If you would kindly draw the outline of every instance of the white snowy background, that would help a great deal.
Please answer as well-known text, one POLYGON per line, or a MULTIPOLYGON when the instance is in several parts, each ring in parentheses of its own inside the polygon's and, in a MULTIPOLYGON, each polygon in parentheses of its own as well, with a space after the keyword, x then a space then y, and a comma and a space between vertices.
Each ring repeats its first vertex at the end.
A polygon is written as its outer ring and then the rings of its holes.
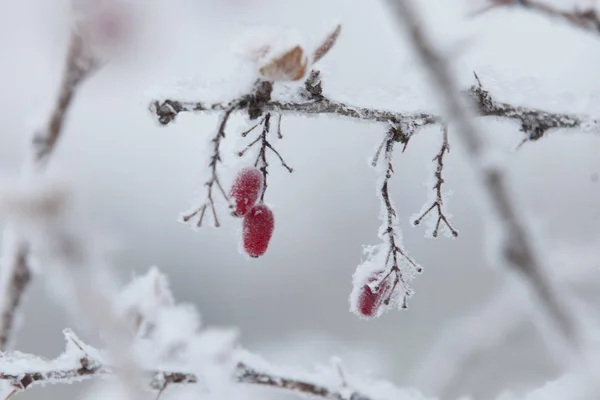
MULTIPOLYGON (((377 243, 379 206, 375 189, 375 173, 367 163, 383 136, 384 127, 327 117, 283 119, 284 139, 276 144, 295 172, 290 175, 273 161, 267 198, 275 213, 276 227, 268 254, 250 262, 238 253, 237 222, 221 212, 223 225, 219 230, 207 227, 196 232, 176 220, 202 188, 207 161, 206 142, 215 129, 216 116, 182 115, 169 127, 159 127, 146 108, 153 93, 180 91, 204 93, 207 85, 214 85, 213 93, 249 83, 250 75, 235 56, 232 45, 248 27, 264 24, 296 29, 309 39, 318 39, 333 20, 340 17, 344 28, 336 47, 320 62, 325 90, 332 98, 384 108, 436 110, 438 105, 411 50, 394 25, 382 1, 360 0, 149 0, 140 48, 96 74, 81 88, 50 169, 74 181, 98 229, 114 238, 120 247, 113 265, 123 281, 155 264, 169 275, 176 298, 197 304, 206 325, 238 326, 243 346, 276 362, 309 367, 339 355, 352 373, 368 373, 401 385, 415 385, 427 395, 434 389, 411 375, 443 329, 483 305, 505 282, 504 275, 485 264, 482 223, 471 200, 460 146, 455 145, 447 158, 446 187, 454 192, 447 204, 460 238, 425 239, 423 227, 410 227, 409 217, 420 210, 430 193, 424 182, 429 181, 440 135, 438 127, 421 130, 402 155, 397 151, 391 194, 400 214, 407 249, 425 268, 413 283, 416 293, 405 312, 390 312, 373 321, 362 321, 348 311, 352 274, 361 257, 361 246, 377 243)), ((522 11, 497 11, 474 20, 464 17, 477 3, 464 0, 424 0, 419 3, 426 24, 455 63, 457 75, 465 88, 473 83, 472 72, 477 71, 485 86, 500 100, 547 109, 600 116, 600 38, 522 11)), ((597 270, 600 211, 600 137, 587 134, 558 132, 509 155, 510 178, 521 205, 543 229, 549 254, 567 274, 583 267, 597 270)), ((29 126, 43 116, 56 95, 67 38, 65 0, 0 0, 0 174, 14 176, 24 154, 29 126)), ((558 377, 562 372, 544 347, 532 323, 524 323, 502 343, 461 366, 460 377, 445 393, 450 399, 466 393, 476 398, 493 398, 504 390, 523 393, 558 377)), ((40 281, 30 288, 17 344, 19 350, 54 358, 63 348, 62 329, 71 325, 60 308, 49 301, 40 281)), ((523 137, 514 123, 486 121, 486 133, 509 153, 523 137)), ((23 399, 75 398, 84 385, 38 388, 18 396, 23 399)), ((599 279, 592 274, 587 280, 587 292, 593 301, 599 279)), ((230 139, 243 129, 240 119, 230 125, 230 139)), ((260 398, 284 396, 265 390, 260 398)), ((553 2, 567 7, 576 3, 566 0, 553 2)), ((235 170, 234 166, 223 174, 227 180, 235 170)))

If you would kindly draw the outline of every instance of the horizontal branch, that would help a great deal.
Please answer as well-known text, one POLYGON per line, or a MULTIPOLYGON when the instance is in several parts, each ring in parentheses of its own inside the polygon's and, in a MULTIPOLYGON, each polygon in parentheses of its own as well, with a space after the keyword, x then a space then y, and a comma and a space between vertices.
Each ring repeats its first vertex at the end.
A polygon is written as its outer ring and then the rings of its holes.
MULTIPOLYGON (((63 384, 83 381, 91 378, 114 375, 118 370, 89 355, 84 349, 97 350, 80 342, 75 342, 81 351, 81 357, 73 360, 72 366, 65 368, 57 368, 57 365, 65 365, 64 359, 46 360, 36 356, 19 354, 14 363, 20 365, 35 365, 34 369, 20 368, 15 372, 0 372, 0 380, 8 381, 13 386, 15 392, 22 392, 36 385, 51 384, 63 384), (23 357, 27 359, 27 363, 23 364, 23 357)), ((303 379, 294 378, 268 372, 264 366, 255 366, 250 362, 246 360, 237 362, 233 375, 233 380, 237 383, 270 387, 324 399, 337 400, 346 400, 350 398, 357 400, 370 400, 370 397, 348 388, 345 383, 336 388, 317 383, 307 378, 303 379)), ((148 378, 150 387, 155 390, 162 391, 170 384, 196 384, 202 381, 195 374, 178 371, 168 371, 147 370, 142 373, 148 378)), ((14 370, 10 352, 5 359, 0 360, 0 371, 14 370)))
MULTIPOLYGON (((253 93, 228 102, 207 103, 200 101, 181 101, 172 99, 156 100, 151 103, 150 110, 162 125, 168 125, 181 113, 189 112, 194 113, 221 112, 231 109, 238 112, 247 111, 251 118, 256 118, 266 112, 272 112, 282 115, 305 116, 322 114, 336 116, 375 123, 386 123, 400 129, 404 136, 397 141, 406 141, 418 128, 444 122, 441 116, 425 112, 401 112, 358 106, 334 100, 323 95, 320 78, 318 71, 313 71, 305 83, 305 88, 299 89, 300 101, 278 101, 271 98, 272 83, 263 82, 257 86, 257 91, 266 86, 268 90, 267 96, 253 93)), ((479 116, 492 117, 516 121, 526 136, 525 140, 536 140, 552 129, 578 129, 600 133, 600 123, 598 119, 582 115, 546 111, 539 109, 515 105, 495 100, 476 75, 477 84, 462 92, 474 100, 479 116)))

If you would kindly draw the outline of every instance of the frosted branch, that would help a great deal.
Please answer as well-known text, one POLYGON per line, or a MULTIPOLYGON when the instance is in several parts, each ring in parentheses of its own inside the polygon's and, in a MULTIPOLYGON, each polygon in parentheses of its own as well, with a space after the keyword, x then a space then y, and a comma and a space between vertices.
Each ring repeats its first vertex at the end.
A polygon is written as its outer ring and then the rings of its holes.
MULTIPOLYGON (((65 337, 73 343, 67 342, 67 351, 57 358, 50 360, 23 353, 9 354, 0 361, 0 380, 8 381, 16 392, 22 392, 36 385, 74 383, 98 377, 112 376, 120 370, 107 364, 99 356, 102 352, 84 343, 69 330, 65 330, 65 337)), ((278 368, 261 362, 253 362, 254 356, 248 356, 246 352, 240 352, 239 361, 236 362, 232 377, 233 381, 242 384, 264 386, 312 397, 335 400, 344 400, 351 399, 369 400, 372 398, 350 388, 344 380, 342 387, 322 384, 317 375, 297 370, 293 375, 303 376, 300 378, 274 373, 278 368), (309 378, 314 376, 314 381, 309 378)), ((171 385, 188 384, 201 384, 204 378, 190 372, 147 369, 142 372, 150 388, 159 392, 171 385)))
MULTIPOLYGON (((362 107, 334 100, 323 94, 319 71, 313 71, 298 94, 304 99, 300 101, 279 101, 252 94, 243 96, 236 100, 233 111, 247 113, 253 119, 260 117, 263 113, 272 112, 281 115, 303 116, 318 115, 329 115, 375 123, 383 123, 396 127, 410 127, 414 134, 419 128, 443 122, 443 118, 435 114, 424 112, 398 112, 381 109, 362 107)), ((526 136, 524 140, 537 140, 553 129, 577 129, 599 133, 600 120, 581 115, 551 112, 502 102, 494 99, 489 91, 485 90, 478 77, 477 84, 462 93, 475 101, 479 116, 516 121, 526 136)), ((231 106, 231 102, 221 103, 211 103, 166 99, 153 101, 150 106, 151 111, 162 125, 167 125, 175 120, 180 113, 208 113, 225 111, 231 106)), ((272 86, 269 82, 264 86, 272 86)))
POLYGON ((434 238, 438 236, 442 222, 449 229, 452 236, 457 237, 459 233, 452 226, 449 221, 447 216, 444 211, 444 202, 442 189, 444 182, 443 176, 444 162, 444 157, 450 150, 448 139, 448 129, 446 124, 443 124, 442 128, 443 134, 442 143, 439 152, 433 159, 436 164, 436 169, 434 174, 435 178, 435 184, 433 188, 435 192, 435 199, 431 205, 424 210, 413 222, 414 225, 419 225, 422 221, 425 218, 435 210, 437 214, 437 220, 434 228, 431 234, 434 238))
MULTIPOLYGON (((287 164, 281 155, 270 142, 267 137, 271 130, 271 113, 267 113, 259 122, 248 130, 242 133, 242 137, 245 137, 253 130, 261 124, 263 128, 260 134, 242 150, 238 152, 238 156, 241 157, 255 145, 259 144, 259 150, 254 165, 257 168, 263 173, 264 182, 261 197, 261 201, 264 201, 264 197, 268 186, 267 180, 269 163, 266 156, 268 151, 275 155, 279 160, 284 168, 289 172, 292 173, 293 169, 287 164)), ((281 116, 278 116, 277 121, 277 134, 278 138, 282 138, 281 129, 281 116)))
POLYGON ((518 212, 509 190, 506 178, 500 166, 487 160, 490 149, 473 122, 468 107, 460 96, 459 91, 445 61, 439 55, 420 26, 419 21, 410 1, 400 1, 388 0, 390 8, 400 27, 410 38, 418 55, 429 73, 432 83, 438 88, 449 115, 456 121, 458 135, 465 144, 466 151, 478 176, 478 187, 485 196, 485 201, 494 213, 490 219, 496 222, 504 240, 495 249, 507 269, 517 272, 538 302, 546 318, 559 338, 564 349, 568 349, 581 356, 583 351, 581 342, 583 336, 572 312, 568 311, 558 295, 558 291, 553 282, 545 273, 546 269, 539 254, 535 250, 532 239, 522 217, 518 212))
POLYGON ((573 10, 571 11, 561 10, 549 4, 535 0, 492 0, 490 4, 482 10, 477 13, 479 14, 495 8, 508 6, 521 7, 530 11, 549 17, 561 20, 576 28, 595 34, 600 34, 600 18, 596 10, 591 7, 584 10, 573 10))
POLYGON ((392 288, 388 297, 383 301, 386 305, 390 303, 391 298, 394 294, 396 288, 399 282, 403 293, 402 300, 402 308, 407 308, 407 301, 413 292, 408 285, 400 266, 400 260, 404 260, 413 267, 416 272, 420 273, 422 270, 406 252, 399 241, 399 236, 397 222, 397 213, 390 198, 389 191, 389 181, 393 173, 392 157, 396 138, 392 130, 388 135, 384 147, 384 156, 383 160, 385 168, 385 173, 381 188, 381 195, 385 212, 385 222, 383 234, 387 238, 389 245, 386 257, 386 268, 390 265, 388 274, 382 280, 383 283, 390 275, 394 276, 392 288))
MULTIPOLYGON (((83 80, 91 74, 98 66, 95 60, 89 55, 85 53, 80 35, 73 32, 67 55, 61 84, 56 102, 45 127, 35 132, 32 141, 32 159, 33 169, 38 172, 42 172, 49 160, 62 133, 65 120, 77 89, 83 80)), ((14 235, 7 226, 1 248, 3 253, 10 252, 2 257, 3 262, 0 266, 2 269, 0 285, 2 296, 0 304, 0 350, 6 350, 9 345, 10 338, 14 329, 14 319, 31 277, 30 269, 28 263, 29 246, 27 242, 12 236, 10 240, 15 242, 10 244, 5 237, 14 235)), ((25 165, 25 172, 31 169, 29 165, 25 165)))
POLYGON ((223 187, 218 175, 217 168, 218 164, 222 162, 220 151, 221 142, 226 136, 225 130, 228 120, 236 106, 235 102, 224 111, 219 123, 216 136, 211 141, 213 144, 213 151, 209 161, 209 165, 211 176, 205 184, 207 188, 207 200, 201 206, 190 213, 182 217, 183 222, 189 222, 194 216, 198 215, 197 227, 201 226, 205 215, 206 209, 210 206, 213 216, 215 227, 219 227, 220 223, 217 214, 213 194, 213 189, 215 185, 226 201, 229 202, 229 198, 223 187))

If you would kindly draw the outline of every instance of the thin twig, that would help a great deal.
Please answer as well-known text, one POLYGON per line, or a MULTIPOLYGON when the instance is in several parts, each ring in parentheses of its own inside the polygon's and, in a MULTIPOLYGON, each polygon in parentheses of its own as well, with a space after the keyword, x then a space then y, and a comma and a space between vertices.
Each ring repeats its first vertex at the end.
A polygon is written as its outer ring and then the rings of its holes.
MULTIPOLYGON (((81 83, 100 66, 90 55, 85 53, 81 37, 74 31, 71 35, 69 49, 67 55, 61 84, 57 100, 46 126, 35 133, 32 139, 32 155, 34 171, 40 173, 44 170, 62 134, 65 121, 77 90, 81 83)), ((14 320, 17 310, 21 303, 31 277, 28 261, 29 247, 28 243, 17 238, 13 250, 14 254, 10 255, 8 264, 0 266, 9 270, 2 274, 2 280, 0 284, 2 299, 0 306, 0 350, 6 350, 10 343, 10 338, 14 330, 14 320)), ((4 240, 1 247, 3 252, 8 251, 7 247, 11 247, 4 240)), ((30 170, 29 165, 24 170, 30 170)))
MULTIPOLYGON (((294 171, 285 161, 281 155, 268 140, 268 135, 271 130, 271 113, 266 113, 259 123, 255 125, 246 132, 250 132, 262 123, 263 127, 261 133, 242 150, 237 153, 240 158, 250 149, 257 144, 260 143, 260 147, 254 165, 257 168, 263 173, 263 187, 260 200, 264 202, 264 197, 268 186, 267 182, 268 170, 269 165, 267 159, 267 150, 269 150, 277 156, 284 168, 286 168, 290 173, 294 171)), ((280 127, 281 117, 279 114, 278 119, 278 137, 282 138, 280 127)))
POLYGON ((263 128, 262 132, 260 136, 261 142, 261 146, 256 160, 254 165, 262 172, 263 176, 263 186, 260 201, 264 201, 264 197, 268 186, 267 180, 268 172, 268 163, 266 158, 267 140, 267 135, 270 129, 270 118, 271 114, 267 113, 264 119, 263 128))
MULTIPOLYGON (((216 134, 211 141, 213 144, 213 152, 210 158, 209 165, 211 176, 205 184, 207 188, 207 201, 190 213, 182 217, 183 222, 187 222, 199 213, 197 225, 199 228, 202 224, 205 213, 207 207, 210 206, 213 216, 215 227, 219 227, 220 223, 217 214, 213 196, 213 187, 216 185, 224 199, 229 203, 229 197, 221 184, 217 170, 218 163, 222 162, 220 151, 221 142, 225 137, 225 129, 229 118, 234 110, 239 106, 237 102, 233 102, 225 111, 222 116, 216 134)), ((253 126, 249 131, 257 127, 253 126)))
POLYGON ((436 192, 435 201, 419 216, 413 221, 413 225, 419 225, 426 216, 434 209, 437 211, 437 219, 435 227, 432 233, 433 238, 438 236, 442 221, 446 226, 454 237, 458 237, 458 232, 453 228, 444 212, 444 208, 442 187, 445 182, 442 175, 444 166, 444 157, 450 150, 448 139, 448 129, 446 124, 442 124, 443 135, 442 144, 438 153, 432 160, 437 163, 436 170, 434 174, 436 183, 433 188, 436 192))
POLYGON ((412 295, 412 291, 407 284, 400 267, 400 257, 408 262, 418 273, 422 272, 422 268, 416 264, 412 258, 402 249, 397 241, 396 224, 397 214, 392 204, 389 193, 389 181, 394 172, 392 162, 394 146, 396 142, 393 130, 386 135, 384 156, 385 168, 385 174, 380 191, 385 209, 386 226, 384 233, 388 240, 388 252, 386 258, 386 269, 391 262, 390 270, 381 280, 377 285, 377 289, 381 285, 393 274, 394 278, 388 297, 384 300, 384 304, 389 304, 399 282, 402 286, 403 296, 402 308, 407 308, 407 300, 412 295))
POLYGON ((17 389, 13 389, 5 398, 4 400, 8 400, 15 395, 18 391, 17 389))
POLYGON ((281 129, 282 114, 278 114, 277 119, 277 135, 279 139, 282 139, 283 137, 281 129))
POLYGON ((523 220, 517 210, 502 169, 496 164, 489 164, 487 157, 489 151, 488 146, 472 121, 468 108, 459 95, 459 91, 447 67, 447 62, 440 57, 419 25, 419 21, 411 3, 407 1, 388 0, 394 16, 404 31, 411 39, 417 53, 428 72, 433 83, 441 94, 448 113, 456 122, 458 135, 465 144, 466 151, 478 176, 478 183, 494 213, 492 218, 496 220, 504 236, 504 242, 500 244, 497 249, 505 267, 518 273, 534 295, 550 324, 554 329, 564 349, 572 350, 582 356, 581 335, 572 312, 566 309, 553 282, 546 274, 547 270, 535 250, 530 236, 523 220))
POLYGON ((528 10, 542 15, 561 20, 576 28, 596 34, 600 34, 600 18, 596 10, 590 7, 584 10, 575 10, 571 11, 561 10, 551 5, 539 1, 529 0, 492 0, 490 4, 475 14, 481 14, 496 8, 509 6, 522 7, 528 10))

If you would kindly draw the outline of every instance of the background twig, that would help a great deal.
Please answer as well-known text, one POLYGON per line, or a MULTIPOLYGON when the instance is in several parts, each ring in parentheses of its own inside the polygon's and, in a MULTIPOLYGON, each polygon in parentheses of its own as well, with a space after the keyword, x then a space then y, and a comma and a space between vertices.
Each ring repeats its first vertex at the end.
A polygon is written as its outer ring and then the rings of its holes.
MULTIPOLYGON (((81 37, 73 31, 65 64, 62 81, 56 103, 46 126, 34 134, 32 141, 33 170, 39 173, 43 171, 51 156, 62 133, 65 120, 77 89, 82 81, 92 73, 98 66, 95 60, 85 53, 81 37)), ((14 327, 15 315, 31 278, 31 274, 28 262, 29 246, 26 241, 13 237, 14 243, 9 243, 4 238, 1 248, 2 252, 14 252, 3 256, 4 262, 0 266, 3 270, 0 277, 0 350, 7 350, 14 327)), ((27 165, 24 172, 26 172, 31 168, 27 165)), ((13 235, 7 232, 4 237, 13 235)), ((6 230, 10 231, 12 227, 7 227, 6 230)))
POLYGON ((592 8, 581 10, 575 10, 571 11, 561 10, 551 5, 540 1, 532 0, 492 0, 491 4, 475 14, 480 14, 495 8, 506 6, 522 7, 530 11, 553 18, 559 19, 579 29, 596 34, 600 34, 600 18, 596 10, 592 8))
POLYGON ((532 239, 515 205, 503 172, 499 165, 493 163, 488 159, 489 151, 487 144, 472 121, 469 111, 447 67, 447 62, 440 57, 421 28, 418 17, 410 1, 388 0, 393 15, 401 28, 410 38, 418 55, 429 73, 432 83, 438 88, 449 115, 457 125, 458 136, 464 144, 467 154, 471 160, 478 179, 478 188, 484 193, 486 203, 493 211, 493 215, 490 219, 496 223, 503 236, 503 241, 495 248, 505 268, 517 272, 538 302, 542 311, 557 337, 561 342, 562 348, 584 357, 582 343, 583 338, 572 310, 567 311, 552 280, 546 274, 548 270, 542 264, 541 258, 534 248, 532 239))

